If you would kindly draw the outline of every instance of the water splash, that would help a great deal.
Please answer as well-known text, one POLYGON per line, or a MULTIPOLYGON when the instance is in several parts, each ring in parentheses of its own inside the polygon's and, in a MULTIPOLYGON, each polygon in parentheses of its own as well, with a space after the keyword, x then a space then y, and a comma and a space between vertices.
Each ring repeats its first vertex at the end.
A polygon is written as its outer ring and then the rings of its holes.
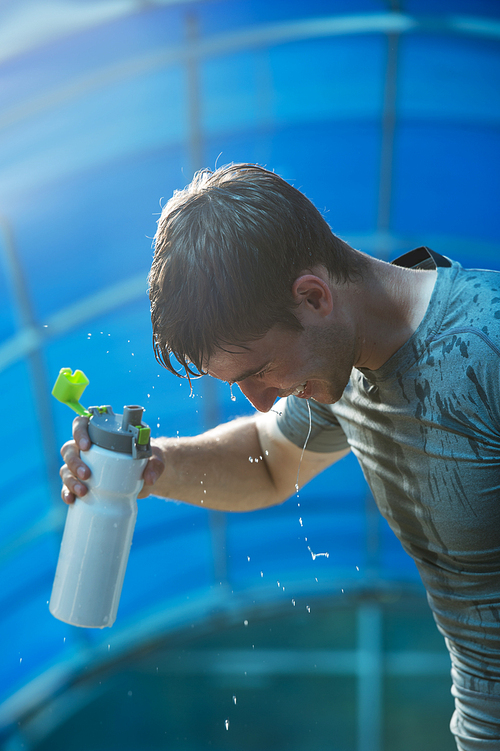
POLYGON ((329 558, 329 554, 328 552, 314 553, 311 549, 309 545, 308 548, 308 549, 311 555, 313 561, 316 560, 317 557, 324 557, 329 558))

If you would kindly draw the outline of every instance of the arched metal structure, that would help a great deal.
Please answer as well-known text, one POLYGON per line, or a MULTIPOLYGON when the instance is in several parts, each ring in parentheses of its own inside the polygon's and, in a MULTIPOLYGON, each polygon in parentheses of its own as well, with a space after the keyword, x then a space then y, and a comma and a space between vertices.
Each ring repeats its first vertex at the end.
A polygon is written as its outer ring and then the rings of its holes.
POLYGON ((0 288, 4 302, 0 316, 0 382, 5 404, 0 514, 0 688, 0 727, 8 739, 19 720, 71 684, 84 669, 104 664, 169 631, 223 612, 239 617, 252 604, 277 603, 286 598, 400 586, 420 588, 414 567, 374 511, 358 469, 350 459, 312 483, 282 507, 249 515, 226 516, 152 499, 142 502, 118 620, 112 630, 98 633, 73 629, 52 619, 47 607, 65 511, 59 499, 58 447, 69 435, 71 415, 50 398, 50 387, 61 366, 83 369, 89 377, 88 400, 121 406, 131 401, 143 404, 154 432, 190 434, 249 410, 241 395, 233 403, 226 386, 200 381, 191 396, 188 385, 159 370, 151 353, 146 279, 159 203, 189 181, 195 169, 233 161, 255 161, 277 171, 312 198, 336 232, 361 249, 385 258, 424 243, 470 266, 500 267, 499 175, 500 133, 500 10, 496 1, 455 0, 263 2, 259 0, 42 2, 6 0, 0 6, 0 288), (315 559, 308 550, 330 554, 315 559))

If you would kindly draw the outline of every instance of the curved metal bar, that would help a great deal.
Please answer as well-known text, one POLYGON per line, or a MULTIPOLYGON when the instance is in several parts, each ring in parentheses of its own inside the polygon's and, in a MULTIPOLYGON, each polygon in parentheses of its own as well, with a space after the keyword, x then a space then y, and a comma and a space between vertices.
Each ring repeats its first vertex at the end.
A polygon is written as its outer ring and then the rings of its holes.
POLYGON ((0 346, 0 372, 19 360, 40 348, 46 341, 59 336, 79 325, 100 315, 104 314, 121 306, 146 296, 146 281, 147 271, 120 282, 90 295, 50 316, 43 325, 37 325, 32 321, 0 346))
MULTIPOLYGON (((55 500, 60 494, 58 478, 59 464, 57 460, 58 451, 49 399, 50 390, 48 384, 44 359, 38 345, 27 350, 28 366, 36 410, 38 414, 38 422, 46 470, 47 481, 51 497, 55 500)), ((17 256, 13 231, 9 223, 4 217, 0 217, 0 237, 4 238, 1 244, 8 279, 12 289, 17 310, 21 337, 36 327, 34 316, 22 269, 17 256)))
POLYGON ((10 127, 25 119, 38 116, 42 112, 62 103, 117 82, 177 64, 188 64, 195 57, 199 59, 227 54, 248 49, 312 39, 361 34, 401 34, 410 32, 452 34, 500 39, 500 23, 477 17, 454 16, 422 17, 395 12, 324 17, 272 24, 207 38, 200 38, 190 45, 182 44, 121 63, 108 66, 98 72, 81 77, 71 84, 57 88, 52 91, 44 91, 27 102, 4 110, 0 120, 0 129, 10 127))

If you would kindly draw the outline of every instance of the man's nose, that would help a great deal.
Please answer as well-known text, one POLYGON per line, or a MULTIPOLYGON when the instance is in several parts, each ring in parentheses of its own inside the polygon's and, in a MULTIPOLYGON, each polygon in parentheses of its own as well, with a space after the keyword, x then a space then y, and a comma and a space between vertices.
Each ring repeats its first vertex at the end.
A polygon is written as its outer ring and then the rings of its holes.
POLYGON ((268 412, 275 402, 278 397, 279 391, 277 388, 265 387, 263 385, 253 382, 250 378, 238 383, 239 388, 246 397, 259 412, 268 412))

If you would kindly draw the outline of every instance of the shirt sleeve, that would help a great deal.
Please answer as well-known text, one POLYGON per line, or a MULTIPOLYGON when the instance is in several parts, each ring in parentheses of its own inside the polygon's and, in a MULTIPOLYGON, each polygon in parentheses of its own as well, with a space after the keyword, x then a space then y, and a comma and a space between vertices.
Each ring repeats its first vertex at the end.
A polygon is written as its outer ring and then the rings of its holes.
POLYGON ((278 414, 277 424, 280 430, 285 437, 300 448, 304 447, 308 450, 323 453, 341 451, 349 448, 349 443, 337 419, 332 413, 330 405, 326 405, 310 400, 301 399, 297 397, 291 396, 281 399, 275 406, 275 410, 278 414))

